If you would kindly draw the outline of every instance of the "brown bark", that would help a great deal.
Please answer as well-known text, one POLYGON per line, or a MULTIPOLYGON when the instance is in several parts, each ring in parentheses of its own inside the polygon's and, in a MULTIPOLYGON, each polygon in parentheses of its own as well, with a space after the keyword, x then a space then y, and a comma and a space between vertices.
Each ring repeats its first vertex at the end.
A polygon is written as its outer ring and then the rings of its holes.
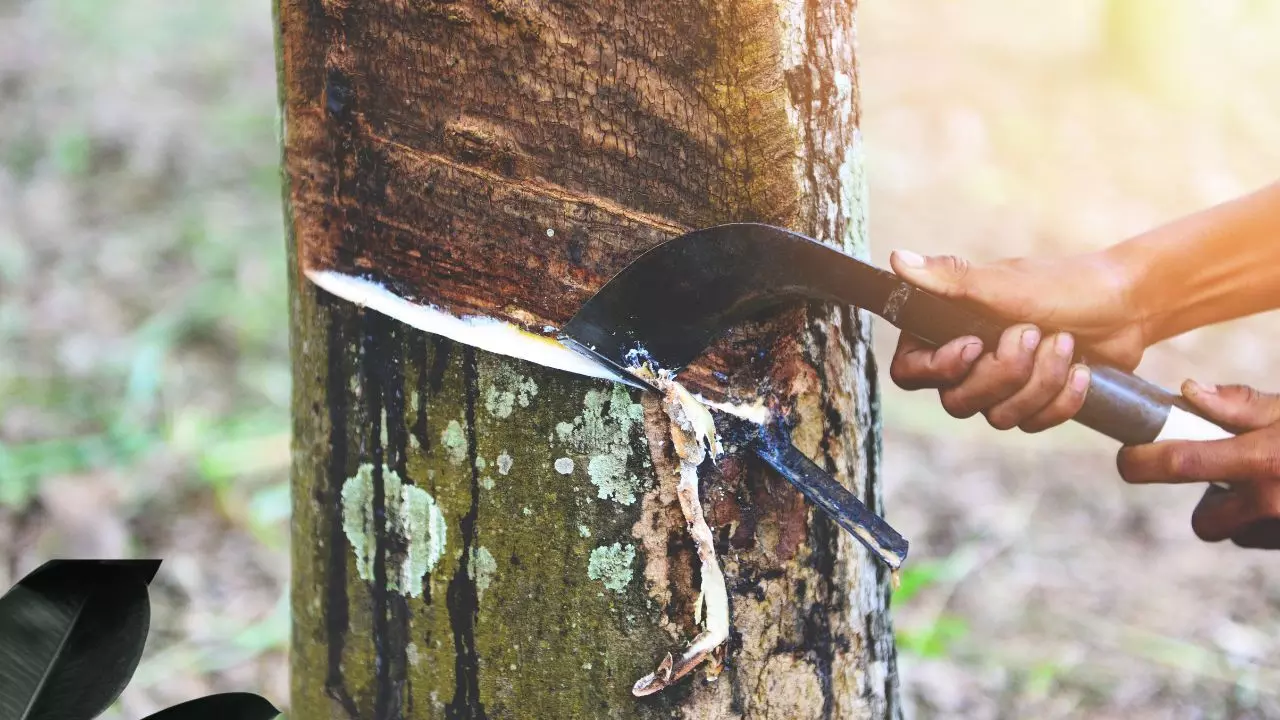
MULTIPOLYGON (((658 401, 603 381, 578 377, 435 337, 336 299, 307 283, 303 270, 333 269, 374 279, 409 299, 462 315, 492 316, 535 331, 562 324, 601 282, 647 247, 689 228, 743 219, 785 225, 856 253, 866 252, 851 1, 522 2, 515 0, 277 0, 288 210, 294 267, 292 340, 295 366, 294 691, 292 713, 302 717, 890 717, 896 715, 894 655, 887 615, 887 577, 864 551, 752 458, 729 455, 701 476, 702 500, 729 587, 733 630, 715 683, 705 668, 652 698, 632 698, 631 684, 697 634, 698 565, 676 498, 671 432, 658 401)), ((860 312, 814 305, 734 333, 686 375, 708 394, 742 398, 768 388, 798 417, 797 445, 877 506, 878 427, 868 319, 860 312)))

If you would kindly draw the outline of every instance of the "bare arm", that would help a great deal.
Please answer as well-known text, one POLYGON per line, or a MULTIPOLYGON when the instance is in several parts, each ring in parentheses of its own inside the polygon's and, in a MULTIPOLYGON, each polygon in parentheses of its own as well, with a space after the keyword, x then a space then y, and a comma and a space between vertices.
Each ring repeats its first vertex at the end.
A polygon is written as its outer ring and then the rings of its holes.
POLYGON ((1239 198, 1180 219, 1118 244, 1103 252, 1128 269, 1134 279, 1133 300, 1143 318, 1145 343, 1152 344, 1204 326, 1280 307, 1280 181, 1239 198))

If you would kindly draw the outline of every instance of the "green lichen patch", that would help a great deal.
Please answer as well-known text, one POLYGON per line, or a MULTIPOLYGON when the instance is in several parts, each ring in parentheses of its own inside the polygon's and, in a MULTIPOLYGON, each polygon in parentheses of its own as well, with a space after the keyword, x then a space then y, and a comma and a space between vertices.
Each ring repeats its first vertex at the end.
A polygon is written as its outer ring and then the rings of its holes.
POLYGON ((853 141, 845 149, 843 160, 839 167, 841 194, 841 203, 849 220, 846 224, 845 236, 841 240, 845 252, 860 257, 865 257, 868 247, 868 224, 867 209, 868 183, 865 170, 865 154, 860 130, 854 130, 853 141))
POLYGON ((499 419, 505 419, 511 416, 516 406, 527 407, 538 392, 538 386, 532 378, 522 376, 507 366, 499 366, 493 377, 483 390, 485 407, 488 412, 499 419))
POLYGON ((633 578, 632 564, 635 557, 635 547, 629 544, 614 543, 608 546, 599 546, 591 551, 588 566, 588 578, 601 581, 606 588, 615 592, 622 593, 633 578))
MULTIPOLYGON (((388 559, 387 576, 388 589, 414 598, 422 594, 422 578, 433 570, 443 554, 447 543, 447 526, 443 513, 433 497, 424 489, 405 483, 393 469, 384 465, 382 471, 385 511, 385 532, 399 538, 406 551, 388 559)), ((355 555, 358 575, 365 581, 372 582, 376 548, 376 527, 374 513, 374 466, 366 462, 358 468, 357 473, 344 482, 342 492, 343 529, 355 555)))
POLYGON ((513 464, 513 459, 504 448, 497 458, 497 465, 499 473, 503 475, 508 475, 513 464))
POLYGON ((468 450, 466 437, 462 425, 456 420, 450 420, 446 428, 441 435, 441 442, 446 451, 449 461, 455 465, 461 465, 466 459, 468 450))
POLYGON ((490 585, 497 570, 496 560, 488 549, 481 546, 471 549, 469 570, 477 588, 479 598, 483 600, 483 595, 490 585))
POLYGON ((588 455, 587 471, 600 499, 612 499, 623 505, 631 505, 643 488, 643 484, 634 474, 628 471, 628 462, 632 456, 631 436, 633 428, 643 421, 643 406, 633 403, 625 386, 616 383, 611 391, 591 390, 585 394, 582 413, 571 422, 559 422, 555 428, 558 439, 576 453, 588 455))

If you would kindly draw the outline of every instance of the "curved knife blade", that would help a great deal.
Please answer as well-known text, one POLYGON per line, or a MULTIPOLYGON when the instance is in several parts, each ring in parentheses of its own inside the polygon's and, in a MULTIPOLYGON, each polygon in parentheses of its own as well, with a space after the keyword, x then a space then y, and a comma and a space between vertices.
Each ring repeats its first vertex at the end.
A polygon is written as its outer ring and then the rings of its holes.
MULTIPOLYGON (((694 231, 648 250, 603 285, 562 329, 562 335, 591 351, 625 374, 636 358, 650 358, 660 367, 674 372, 684 368, 729 328, 757 314, 797 300, 826 300, 865 308, 897 324, 908 295, 916 289, 894 275, 799 234, 772 226, 750 223, 734 223, 694 231)), ((1002 328, 992 325, 997 336, 1002 328)))
MULTIPOLYGON (((612 368, 622 380, 658 390, 629 370, 648 363, 652 370, 680 371, 730 327, 756 314, 798 299, 823 299, 849 303, 840 291, 852 284, 864 287, 858 304, 879 299, 891 302, 893 289, 903 284, 895 277, 803 236, 771 226, 755 224, 729 224, 701 230, 673 239, 643 254, 605 284, 562 329, 560 339, 565 344, 612 368)), ((718 422, 734 425, 736 434, 756 455, 786 478, 821 510, 894 570, 900 567, 908 551, 907 541, 852 493, 793 446, 786 428, 777 421, 747 429, 748 423, 717 413, 718 422)))

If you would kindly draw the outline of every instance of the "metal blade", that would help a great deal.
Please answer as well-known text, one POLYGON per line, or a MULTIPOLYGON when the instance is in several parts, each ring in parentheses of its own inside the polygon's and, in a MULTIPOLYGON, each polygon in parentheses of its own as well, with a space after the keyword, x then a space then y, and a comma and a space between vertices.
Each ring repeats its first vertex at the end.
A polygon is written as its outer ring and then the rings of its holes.
MULTIPOLYGON (((796 233, 761 224, 729 224, 688 233, 649 250, 608 281, 561 330, 560 341, 612 369, 622 381, 658 392, 657 388, 629 370, 648 364, 650 369, 677 372, 698 356, 722 333, 744 319, 794 300, 815 299, 847 303, 875 310, 895 322, 895 301, 904 285, 897 277, 796 233)), ((908 542, 847 489, 792 446, 787 430, 775 421, 763 427, 717 413, 717 424, 728 422, 744 444, 802 492, 817 507, 874 553, 883 562, 895 571, 906 557, 908 542)))
POLYGON ((732 442, 745 444, 760 458, 798 489, 808 500, 861 543, 892 570, 897 570, 905 560, 909 549, 909 542, 885 521, 868 508, 863 502, 828 473, 794 447, 788 431, 775 420, 762 426, 722 413, 716 413, 716 424, 723 437, 732 442))
POLYGON ((562 329, 562 335, 621 372, 648 358, 660 368, 676 372, 685 367, 730 327, 754 315, 792 301, 814 299, 856 305, 887 316, 892 315, 893 295, 903 284, 898 277, 797 233, 768 225, 745 223, 723 225, 695 231, 668 241, 644 253, 605 284, 562 329))

